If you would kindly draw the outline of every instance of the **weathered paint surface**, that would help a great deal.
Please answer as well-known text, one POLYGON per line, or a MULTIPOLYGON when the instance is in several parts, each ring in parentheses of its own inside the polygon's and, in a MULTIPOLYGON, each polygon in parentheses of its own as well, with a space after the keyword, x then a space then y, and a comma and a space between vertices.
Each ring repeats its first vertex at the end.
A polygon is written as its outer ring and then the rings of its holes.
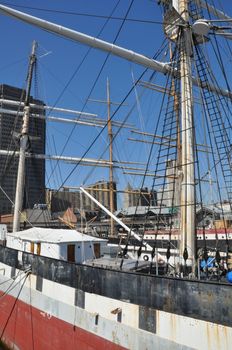
POLYGON ((138 305, 131 304, 127 302, 119 301, 121 300, 112 299, 97 295, 88 293, 85 293, 85 309, 90 312, 94 312, 108 319, 115 321, 117 321, 117 314, 118 316, 117 308, 121 314, 121 322, 131 327, 138 328, 139 309, 138 305))
POLYGON ((191 340, 191 346, 195 349, 222 350, 227 350, 231 349, 232 328, 230 327, 223 326, 209 322, 194 319, 186 317, 168 313, 160 311, 157 311, 157 334, 162 337, 184 345, 188 345, 191 340))
POLYGON ((123 350, 124 348, 105 339, 97 336, 91 333, 53 317, 49 314, 43 313, 27 304, 23 303, 22 301, 18 300, 13 312, 7 324, 8 318, 11 312, 15 299, 9 295, 4 298, 4 302, 1 301, 0 306, 0 325, 1 333, 4 328, 3 339, 9 347, 22 350, 55 350, 73 349, 90 350, 96 349, 103 350, 123 350))
POLYGON ((23 253, 21 257, 17 251, 0 248, 0 261, 5 262, 2 266, 5 276, 13 276, 21 265, 27 266, 31 265, 33 272, 26 284, 23 292, 19 297, 27 304, 31 304, 49 318, 50 316, 71 324, 88 331, 99 337, 127 348, 135 350, 159 348, 162 343, 162 349, 213 349, 216 343, 216 349, 230 349, 228 342, 232 337, 232 306, 231 302, 232 294, 232 287, 228 284, 194 281, 146 275, 73 264, 23 253), (117 318, 117 312, 111 312, 120 308, 122 312, 121 320, 117 318))
MULTIPOLYGON (((63 343, 62 337, 67 325, 72 329, 79 329, 85 331, 87 337, 94 335, 101 339, 103 339, 108 343, 113 343, 124 348, 134 350, 142 350, 140 349, 152 350, 155 348, 164 350, 168 349, 177 350, 188 350, 191 348, 173 342, 160 337, 153 333, 129 326, 124 323, 124 317, 120 322, 111 319, 112 315, 110 309, 104 305, 111 305, 113 309, 117 300, 102 297, 100 306, 101 310, 100 315, 95 311, 99 310, 97 303, 92 302, 92 308, 90 313, 85 308, 85 303, 80 307, 75 307, 73 298, 64 302, 60 301, 61 296, 57 294, 69 294, 72 288, 65 286, 61 286, 54 282, 46 280, 43 284, 47 283, 47 291, 49 283, 53 292, 58 287, 56 293, 50 297, 34 289, 35 283, 35 276, 30 275, 27 280, 21 293, 19 299, 23 306, 19 310, 21 319, 25 319, 21 323, 31 331, 31 321, 34 317, 34 312, 39 313, 39 326, 42 330, 45 327, 50 336, 57 335, 57 342, 63 343), (56 332, 56 325, 52 323, 57 320, 65 325, 62 332, 56 332), (98 316, 96 325, 96 314, 98 316)), ((0 281, 1 289, 7 290, 11 283, 6 276, 0 275, 0 281)), ((18 284, 16 278, 14 287, 9 293, 15 298, 18 294, 22 282, 18 284)), ((37 327, 32 330, 42 338, 43 335, 37 327)), ((6 323, 8 315, 6 311, 5 316, 5 320, 3 324, 0 323, 0 330, 6 323)), ((5 273, 10 271, 6 265, 0 264, 0 268, 4 266, 5 273)), ((98 344, 88 348, 92 350, 99 349, 98 344)), ((5 303, 0 303, 0 313, 4 309, 5 303)), ((129 308, 123 310, 129 313, 132 310, 129 303, 129 308)), ((14 335, 14 342, 18 344, 16 333, 14 335)), ((4 332, 9 341, 11 335, 4 332)), ((131 307, 136 309, 139 306, 133 305, 131 307)), ((18 322, 14 323, 18 326, 18 322)), ((126 316, 131 317, 129 314, 126 316)))
MULTIPOLYGON (((231 285, 215 282, 210 282, 194 280, 189 280, 131 273, 123 271, 108 270, 100 267, 79 265, 71 264, 56 260, 23 253, 23 262, 26 266, 31 265, 34 274, 43 278, 87 292, 119 300, 125 300, 131 303, 163 311, 216 323, 228 326, 232 326, 232 305, 231 301, 232 295, 232 290, 231 285)), ((12 262, 11 251, 9 251, 6 257, 6 261, 12 262)), ((0 262, 2 260, 0 246, 0 262)))

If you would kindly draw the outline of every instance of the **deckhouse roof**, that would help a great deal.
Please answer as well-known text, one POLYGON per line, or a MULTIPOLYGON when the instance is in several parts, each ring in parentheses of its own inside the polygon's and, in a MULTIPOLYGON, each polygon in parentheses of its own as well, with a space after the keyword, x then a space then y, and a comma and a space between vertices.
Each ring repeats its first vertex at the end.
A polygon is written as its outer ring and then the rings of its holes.
POLYGON ((75 230, 65 229, 42 228, 33 227, 27 230, 8 234, 9 236, 13 236, 24 241, 39 242, 55 243, 57 244, 61 243, 76 242, 103 242, 107 240, 99 238, 93 237, 79 232, 75 230))

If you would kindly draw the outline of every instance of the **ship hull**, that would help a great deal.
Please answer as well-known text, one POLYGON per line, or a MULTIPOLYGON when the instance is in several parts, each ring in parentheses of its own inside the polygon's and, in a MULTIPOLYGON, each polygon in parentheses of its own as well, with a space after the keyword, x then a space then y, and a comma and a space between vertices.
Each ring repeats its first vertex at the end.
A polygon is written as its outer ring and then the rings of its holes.
POLYGON ((0 297, 0 331, 3 339, 11 348, 23 350, 32 349, 103 349, 126 349, 137 350, 170 349, 174 350, 197 349, 211 350, 215 349, 215 343, 217 349, 230 349, 230 340, 232 336, 232 308, 231 303, 232 289, 229 285, 150 276, 141 274, 110 270, 89 266, 77 265, 20 252, 0 246, 0 291, 7 293, 0 297), (21 270, 29 267, 32 272, 28 275, 21 270))
POLYGON ((5 296, 3 306, 1 302, 0 325, 3 342, 12 349, 35 350, 40 350, 44 349, 49 350, 62 350, 67 349, 72 350, 76 349, 87 350, 97 349, 106 350, 122 350, 126 348, 116 344, 74 325, 52 316, 25 303, 11 296, 5 296))
POLYGON ((150 333, 137 327, 137 316, 138 305, 131 305, 127 302, 120 302, 116 300, 102 297, 98 295, 86 293, 85 298, 85 304, 84 308, 73 305, 74 289, 43 279, 44 291, 39 293, 35 287, 37 277, 33 275, 28 276, 22 289, 24 277, 20 274, 20 282, 17 277, 13 285, 9 278, 8 269, 7 265, 0 264, 0 269, 5 269, 5 275, 0 277, 1 296, 0 303, 0 331, 2 341, 11 349, 24 350, 74 349, 87 350, 129 349, 138 350, 142 349, 153 350, 155 345, 158 349, 186 350, 192 348, 161 337, 155 334, 155 327, 150 333), (125 310, 123 323, 118 321, 117 314, 111 312, 118 304, 125 310))

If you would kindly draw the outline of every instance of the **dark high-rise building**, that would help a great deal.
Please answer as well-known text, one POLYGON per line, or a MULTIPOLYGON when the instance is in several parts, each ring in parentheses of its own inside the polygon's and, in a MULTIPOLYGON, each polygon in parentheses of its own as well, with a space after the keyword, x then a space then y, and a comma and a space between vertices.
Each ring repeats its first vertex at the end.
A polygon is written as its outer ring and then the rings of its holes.
MULTIPOLYGON (((24 90, 3 84, 0 87, 0 150, 11 151, 19 151, 19 137, 22 125, 22 115, 23 107, 19 107, 16 101, 24 101, 25 94, 24 90)), ((45 203, 45 160, 37 159, 32 159, 26 158, 26 171, 24 197, 24 209, 31 208, 37 203, 45 203)), ((3 189, 12 202, 14 202, 17 177, 18 161, 18 157, 13 154, 9 155, 0 155, 0 184, 3 189)), ((45 154, 45 120, 31 117, 29 125, 29 134, 31 137, 30 148, 28 152, 41 154, 45 154)), ((12 204, 2 191, 0 189, 0 214, 12 213, 12 204)), ((41 114, 45 114, 44 109, 32 108, 30 113, 41 114)), ((35 99, 31 97, 30 102, 32 104, 43 106, 43 102, 35 99)))

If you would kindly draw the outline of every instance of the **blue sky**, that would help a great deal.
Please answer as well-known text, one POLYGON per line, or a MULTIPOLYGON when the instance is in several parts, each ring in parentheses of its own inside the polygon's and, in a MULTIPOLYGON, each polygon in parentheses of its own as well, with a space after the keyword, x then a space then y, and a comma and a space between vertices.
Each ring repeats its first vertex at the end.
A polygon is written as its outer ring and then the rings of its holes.
MULTIPOLYGON (((0 30, 7 33, 4 39, 4 48, 2 52, 0 64, 1 82, 22 87, 25 81, 27 66, 27 58, 31 48, 32 41, 36 40, 39 44, 39 55, 50 52, 47 56, 39 58, 39 98, 43 99, 47 104, 53 105, 87 51, 88 47, 55 36, 7 17, 1 16, 0 30)), ((119 58, 110 57, 91 96, 93 98, 106 99, 106 78, 109 77, 111 86, 111 97, 113 101, 120 102, 132 85, 132 70, 135 78, 145 69, 127 62, 119 58)), ((81 110, 92 85, 106 56, 105 53, 92 49, 81 69, 75 77, 56 105, 81 110)), ((134 22, 126 22, 123 27, 116 43, 120 45, 152 57, 159 47, 163 37, 158 24, 145 24, 134 22)), ((100 0, 100 1, 86 0, 84 1, 39 1, 35 2, 29 1, 16 1, 18 5, 74 12, 104 15, 109 16, 117 1, 100 0)), ((50 13, 44 11, 16 8, 34 15, 46 19, 91 35, 97 35, 106 21, 105 19, 50 13)), ((81 156, 86 146, 100 130, 84 127, 77 127, 64 154, 76 156, 81 156)), ((145 20, 161 20, 161 12, 158 6, 150 1, 135 0, 128 17, 145 20)), ((71 128, 63 125, 48 124, 48 134, 56 140, 57 154, 62 148, 63 141, 61 136, 68 136, 71 128)), ((118 20, 110 20, 101 35, 102 39, 113 41, 122 22, 118 20)), ((106 106, 88 102, 84 111, 95 113, 102 117, 106 117, 106 106)), ((131 1, 122 0, 114 13, 114 17, 124 17, 131 1)), ((121 159, 131 159, 136 145, 128 143, 127 150, 125 148, 121 159)), ((80 168, 70 180, 70 184, 74 185, 78 182, 77 178, 85 175, 89 169, 80 168)), ((97 158, 102 150, 102 140, 88 156, 97 158)), ((88 181, 93 181, 97 178, 107 178, 107 174, 100 169, 88 181)), ((116 118, 120 120, 127 112, 129 107, 123 107, 116 118)), ((136 126, 137 113, 136 109, 129 121, 136 126)), ((69 167, 62 165, 63 179, 67 173, 69 167)), ((122 141, 125 146, 126 136, 122 137, 122 141)), ((53 146, 49 153, 54 153, 53 146)), ((136 158, 140 155, 137 151, 136 158)), ((138 183, 138 177, 134 182, 138 183)), ((104 158, 108 158, 107 153, 104 158)))
MULTIPOLYGON (((65 92, 61 95, 63 89, 78 66, 88 50, 86 46, 58 37, 26 24, 1 15, 0 26, 2 41, 0 64, 0 82, 20 87, 24 86, 26 76, 28 57, 33 39, 39 43, 38 90, 38 98, 42 99, 47 104, 76 109, 81 111, 92 86, 106 57, 105 53, 92 49, 80 70, 75 76, 65 92), (48 51, 48 55, 42 56, 48 51)), ((110 79, 112 100, 118 102, 122 100, 133 84, 133 75, 135 80, 143 72, 144 68, 112 56, 108 60, 90 98, 101 99, 106 99, 106 78, 110 79)), ((138 52, 151 57, 157 52, 164 38, 162 31, 162 25, 127 21, 123 26, 118 38, 116 44, 138 52)), ((39 0, 35 1, 17 0, 17 5, 62 11, 109 16, 117 1, 109 0, 47 1, 39 0)), ((23 9, 15 8, 33 15, 91 35, 97 36, 107 19, 56 13, 33 9, 23 9)), ((128 121, 137 128, 150 132, 154 131, 156 118, 159 111, 159 106, 162 96, 147 90, 144 94, 144 100, 134 110, 128 121)), ((131 135, 125 129, 116 140, 114 151, 114 159, 146 162, 148 154, 148 146, 144 144, 136 144, 127 140, 131 135)), ((77 126, 68 145, 63 154, 66 155, 80 157, 98 133, 100 129, 77 126)), ((160 8, 155 1, 145 0, 134 0, 132 7, 128 15, 129 18, 151 21, 162 21, 162 16, 160 8)), ((71 131, 72 127, 52 123, 48 123, 47 127, 48 139, 47 152, 51 154, 60 153, 71 131)), ((66 185, 77 186, 83 183, 92 183, 96 180, 107 179, 109 173, 101 169, 90 169, 86 167, 78 167, 68 181, 66 185)), ((118 20, 110 20, 101 35, 102 39, 112 42, 115 38, 122 21, 118 20)), ((123 176, 121 171, 116 171, 115 178, 121 189, 129 182, 134 186, 140 186, 141 179, 137 177, 123 176)), ((58 188, 73 166, 61 164, 61 172, 57 171, 56 176, 48 185, 58 188)), ((98 158, 106 144, 107 135, 103 132, 103 135, 86 157, 98 158)), ((83 110, 87 112, 97 113, 101 118, 106 118, 106 106, 88 102, 83 110)), ((128 106, 122 107, 115 117, 117 121, 122 120, 136 99, 133 92, 127 102, 128 106)), ((127 0, 121 0, 113 16, 118 17, 124 17, 131 1, 127 0)), ((228 14, 232 14, 232 5, 227 1, 222 1, 228 14)), ((165 84, 162 76, 156 78, 156 83, 165 84)), ((145 75, 144 80, 148 80, 152 72, 150 71, 145 75)), ((52 167, 48 163, 47 170, 48 177, 52 167)), ((146 185, 151 185, 151 179, 147 179, 146 185)), ((102 158, 108 158, 107 152, 102 158)), ((169 58, 163 57, 164 61, 169 58)), ((138 87, 137 93, 141 92, 138 87)))

